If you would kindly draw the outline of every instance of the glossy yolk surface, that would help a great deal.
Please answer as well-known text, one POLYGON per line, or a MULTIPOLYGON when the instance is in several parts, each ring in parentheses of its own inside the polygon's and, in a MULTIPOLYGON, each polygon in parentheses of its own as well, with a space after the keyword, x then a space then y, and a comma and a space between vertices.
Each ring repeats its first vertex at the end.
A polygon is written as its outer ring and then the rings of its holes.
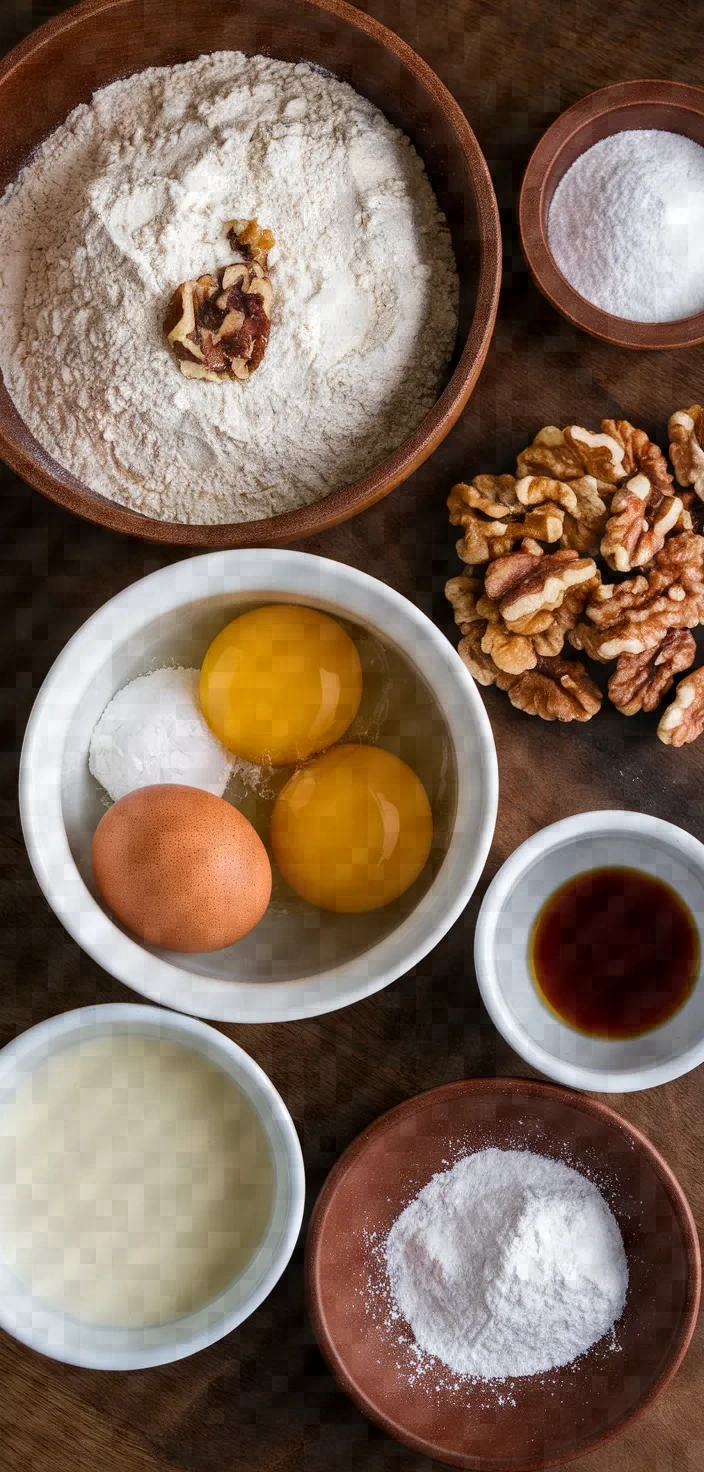
POLYGON ((378 909, 406 891, 422 871, 430 851, 433 830, 431 809, 425 789, 413 771, 395 755, 373 746, 341 745, 319 757, 293 776, 280 794, 272 814, 271 839, 274 857, 286 881, 299 895, 321 909, 352 913, 378 909))
POLYGON ((362 694, 362 672, 358 652, 352 640, 337 621, 311 608, 288 605, 273 605, 251 610, 227 625, 210 645, 201 670, 200 696, 204 717, 215 734, 231 752, 254 763, 286 764, 301 761, 333 744, 345 733, 357 712, 362 694))

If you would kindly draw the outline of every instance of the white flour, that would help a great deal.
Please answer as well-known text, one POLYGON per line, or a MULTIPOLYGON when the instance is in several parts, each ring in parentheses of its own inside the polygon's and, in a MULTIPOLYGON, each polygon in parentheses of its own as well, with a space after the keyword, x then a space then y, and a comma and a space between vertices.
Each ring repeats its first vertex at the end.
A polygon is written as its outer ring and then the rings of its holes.
POLYGON ((0 366, 13 401, 41 445, 93 489, 140 512, 166 520, 209 523, 262 517, 308 503, 371 469, 409 435, 432 406, 455 338, 458 285, 449 234, 421 162, 410 143, 371 104, 339 80, 308 66, 219 52, 176 68, 145 71, 98 92, 48 139, 0 203, 0 366), (182 377, 161 336, 166 309, 177 285, 235 260, 222 228, 233 218, 255 218, 277 237, 270 263, 274 295, 271 339, 263 363, 247 384, 190 382, 182 377))
POLYGON ((388 1236, 384 1253, 395 1307, 408 1322, 420 1350, 439 1359, 457 1375, 489 1379, 537 1374, 568 1364, 611 1330, 623 1309, 629 1279, 621 1232, 601 1193, 589 1180, 568 1166, 530 1152, 489 1149, 460 1159, 449 1171, 436 1175, 396 1219, 388 1236))
POLYGON ((634 321, 669 321, 681 319, 704 309, 704 149, 692 139, 662 129, 621 131, 594 144, 572 164, 555 191, 548 218, 549 246, 561 271, 582 296, 605 311, 634 321))

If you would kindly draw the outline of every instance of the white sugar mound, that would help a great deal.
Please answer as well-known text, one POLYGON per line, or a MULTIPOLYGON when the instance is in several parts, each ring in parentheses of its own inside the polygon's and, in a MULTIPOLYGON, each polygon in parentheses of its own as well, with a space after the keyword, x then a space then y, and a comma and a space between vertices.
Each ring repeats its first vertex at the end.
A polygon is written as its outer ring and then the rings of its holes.
POLYGON ((137 677, 114 696, 103 712, 92 734, 89 756, 89 770, 114 801, 139 788, 162 783, 182 783, 222 796, 229 780, 233 765, 231 757, 208 727, 201 710, 199 695, 200 676, 198 670, 168 667, 137 677))
POLYGON ((552 199, 548 220, 549 247, 559 268, 575 290, 603 311, 634 321, 662 322, 682 319, 704 310, 704 149, 692 139, 665 130, 626 130, 597 142, 578 158, 561 180, 552 199))
POLYGON ((571 1362, 612 1330, 624 1307, 629 1274, 620 1229, 602 1194, 588 1179, 564 1164, 529 1152, 489 1149, 461 1159, 452 1169, 435 1176, 394 1222, 386 1243, 386 1262, 393 1300, 409 1325, 420 1350, 441 1360, 454 1374, 489 1379, 538 1374, 571 1362))

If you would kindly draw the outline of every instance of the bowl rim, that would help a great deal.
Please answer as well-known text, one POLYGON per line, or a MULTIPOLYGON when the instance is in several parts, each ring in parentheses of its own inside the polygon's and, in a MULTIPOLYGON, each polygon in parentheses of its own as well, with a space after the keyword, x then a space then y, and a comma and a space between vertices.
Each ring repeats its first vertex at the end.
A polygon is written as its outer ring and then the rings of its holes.
POLYGON ((314 1204, 306 1236, 305 1259, 306 1299, 317 1342, 330 1370, 354 1403, 388 1434, 418 1452, 451 1465, 479 1472, 480 1467, 495 1472, 537 1472, 540 1468, 559 1465, 575 1460, 616 1437, 651 1405, 679 1369, 689 1347, 697 1324, 702 1284, 701 1250, 694 1215, 682 1185, 660 1151, 639 1128, 601 1100, 539 1080, 508 1077, 462 1079, 420 1092, 379 1116, 351 1142, 332 1168, 314 1204), (378 1411, 351 1376, 328 1331, 321 1305, 319 1287, 319 1255, 327 1213, 339 1184, 352 1171, 370 1142, 399 1120, 412 1118, 419 1110, 452 1101, 455 1097, 476 1093, 557 1099, 580 1112, 604 1121, 620 1131, 646 1157, 665 1188, 684 1237, 689 1273, 681 1330, 672 1357, 641 1402, 614 1426, 605 1430, 570 1455, 546 1459, 543 1455, 510 1461, 441 1456, 436 1447, 408 1432, 378 1411))
MULTIPOLYGON (((394 452, 364 476, 301 508, 251 522, 187 524, 161 521, 124 507, 92 490, 38 447, 39 455, 33 455, 7 427, 0 425, 0 456, 14 472, 49 499, 91 523, 150 542, 186 547, 218 549, 278 544, 317 534, 352 518, 386 496, 428 459, 460 417, 478 380, 488 352, 497 315, 502 269, 502 240, 498 206, 489 169, 473 129, 452 94, 424 59, 388 27, 343 0, 305 0, 305 8, 315 7, 329 17, 342 20, 393 55, 442 109, 457 139, 465 161, 477 216, 479 243, 476 300, 467 339, 447 385, 418 427, 394 452)), ((0 97, 4 80, 44 46, 88 17, 105 16, 130 0, 84 0, 40 26, 16 46, 0 64, 0 97)), ((10 416, 30 434, 8 394, 10 416)))
MULTIPOLYGON (((522 250, 532 279, 540 291, 557 311, 577 328, 612 345, 638 350, 665 350, 704 343, 704 311, 670 322, 642 322, 620 317, 596 306, 575 290, 557 265, 548 244, 547 229, 547 180, 556 159, 572 137, 609 113, 631 107, 675 107, 704 116, 704 89, 693 84, 657 79, 642 79, 611 84, 590 93, 564 111, 549 125, 531 154, 521 185, 517 210, 522 250)), ((595 140, 590 140, 583 151, 587 150, 595 140)))
POLYGON ((305 552, 261 549, 217 551, 174 563, 134 583, 99 608, 70 639, 45 678, 30 714, 20 757, 19 800, 23 833, 32 869, 48 903, 70 935, 107 972, 152 1001, 186 1013, 225 1022, 279 1022, 321 1015, 375 994, 406 973, 434 948, 463 912, 480 877, 493 837, 498 801, 498 765, 492 729, 478 689, 449 640, 420 609, 385 583, 351 566, 305 552), (456 818, 445 856, 429 888, 402 922, 360 956, 310 977, 294 981, 224 982, 173 965, 148 951, 114 924, 89 892, 73 859, 63 821, 61 787, 66 734, 76 707, 75 668, 80 668, 83 688, 117 643, 122 644, 156 617, 204 598, 239 593, 266 598, 278 593, 377 628, 413 662, 438 701, 453 741, 462 751, 461 738, 469 721, 474 725, 483 784, 474 845, 464 835, 462 818, 468 810, 475 774, 465 773, 458 761, 456 818), (393 622, 405 630, 403 642, 384 626, 393 622), (437 690, 452 691, 453 703, 444 705, 437 690), (417 644, 425 648, 424 661, 418 659, 417 644))
POLYGON ((499 984, 495 959, 495 945, 498 920, 508 896, 522 877, 549 853, 568 846, 584 836, 594 837, 611 832, 620 836, 629 834, 655 841, 679 851, 699 872, 704 882, 704 844, 685 830, 661 818, 634 810, 616 809, 596 809, 570 816, 538 830, 509 855, 493 879, 484 897, 477 920, 474 943, 475 970, 482 999, 497 1030, 521 1058, 549 1078, 566 1087, 606 1093, 636 1092, 670 1082, 704 1063, 704 1037, 672 1059, 632 1068, 615 1068, 609 1072, 557 1058, 528 1035, 517 1022, 499 984))
MULTIPOLYGON (((59 1354, 55 1345, 49 1346, 36 1329, 27 1330, 9 1322, 4 1300, 0 1297, 0 1325, 16 1339, 50 1358, 88 1369, 118 1371, 149 1368, 186 1358, 217 1342, 252 1315, 268 1297, 288 1265, 300 1235, 305 1203, 305 1166, 299 1137, 286 1103, 265 1071, 240 1045, 204 1021, 168 1009, 131 1002, 89 1005, 54 1015, 18 1034, 12 1041, 0 1050, 0 1082, 39 1051, 50 1057, 61 1051, 64 1038, 84 1032, 89 1038, 105 1025, 117 1024, 138 1031, 141 1026, 163 1028, 166 1035, 182 1037, 185 1048, 193 1038, 207 1044, 208 1054, 226 1073, 225 1056, 234 1065, 231 1076, 236 1073, 252 1084, 257 1103, 247 1095, 260 1120, 274 1123, 283 1148, 281 1162, 285 1174, 280 1179, 276 1195, 280 1201, 286 1196, 286 1213, 279 1241, 260 1283, 240 1305, 222 1314, 220 1320, 199 1330, 180 1341, 132 1350, 82 1349, 59 1354)), ((185 1315, 184 1326, 194 1315, 185 1315)), ((64 1317, 57 1309, 56 1318, 64 1317)))

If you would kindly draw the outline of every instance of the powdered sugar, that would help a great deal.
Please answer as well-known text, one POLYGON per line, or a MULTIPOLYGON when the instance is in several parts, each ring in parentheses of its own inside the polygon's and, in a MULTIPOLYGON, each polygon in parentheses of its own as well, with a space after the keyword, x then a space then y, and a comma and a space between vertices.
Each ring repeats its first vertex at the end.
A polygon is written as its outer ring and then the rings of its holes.
POLYGON ((0 205, 0 363, 10 395, 42 447, 96 490, 121 503, 161 519, 203 523, 256 518, 308 503, 370 469, 412 432, 432 405, 454 341, 458 290, 450 239, 423 167, 411 145, 373 106, 341 81, 311 68, 238 53, 219 53, 170 69, 145 71, 102 90, 49 138, 0 205), (165 310, 176 285, 234 260, 222 224, 233 217, 256 217, 278 240, 269 262, 275 294, 271 338, 264 361, 248 384, 204 384, 183 379, 162 338, 165 310))
POLYGON ((566 1365, 611 1331, 624 1306, 628 1277, 623 1241, 616 1221, 597 1187, 568 1165, 527 1152, 487 1149, 460 1159, 451 1169, 435 1176, 394 1222, 385 1244, 385 1260, 395 1309, 410 1325, 420 1355, 435 1356, 456 1375, 489 1379, 538 1374, 566 1365))
POLYGON ((557 186, 548 215, 549 246, 558 266, 572 286, 589 301, 604 310, 630 320, 661 322, 681 319, 704 310, 704 149, 691 139, 667 130, 626 130, 599 141, 578 157, 557 186))

